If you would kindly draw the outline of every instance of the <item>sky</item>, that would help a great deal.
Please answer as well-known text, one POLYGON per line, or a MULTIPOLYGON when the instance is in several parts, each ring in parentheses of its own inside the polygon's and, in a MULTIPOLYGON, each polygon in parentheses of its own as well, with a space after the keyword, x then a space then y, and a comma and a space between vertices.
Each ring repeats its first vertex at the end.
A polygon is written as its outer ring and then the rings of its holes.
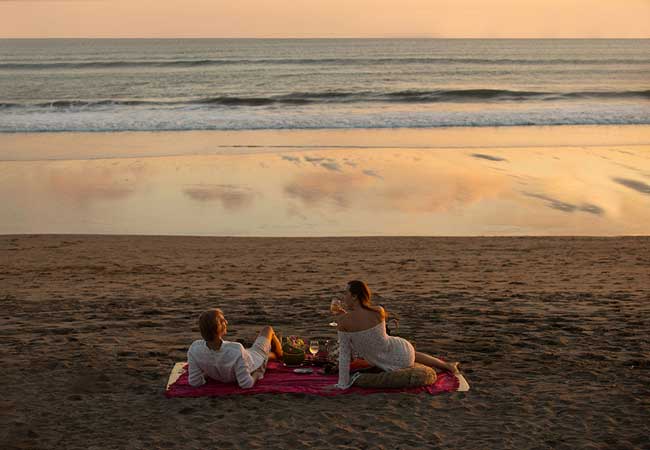
POLYGON ((237 38, 398 37, 464 38, 650 38, 650 0, 227 0, 0 0, 0 38, 46 38, 59 37, 150 38, 211 37, 237 38))

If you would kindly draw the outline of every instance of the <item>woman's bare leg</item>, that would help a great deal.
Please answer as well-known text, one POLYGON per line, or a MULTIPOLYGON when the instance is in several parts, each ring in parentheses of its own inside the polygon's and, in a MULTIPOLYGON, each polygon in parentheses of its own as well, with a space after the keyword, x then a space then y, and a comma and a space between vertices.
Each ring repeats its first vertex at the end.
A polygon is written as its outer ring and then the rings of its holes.
POLYGON ((424 353, 419 352, 415 352, 415 362, 435 368, 453 373, 459 373, 458 364, 460 363, 456 362, 448 363, 439 359, 424 353))

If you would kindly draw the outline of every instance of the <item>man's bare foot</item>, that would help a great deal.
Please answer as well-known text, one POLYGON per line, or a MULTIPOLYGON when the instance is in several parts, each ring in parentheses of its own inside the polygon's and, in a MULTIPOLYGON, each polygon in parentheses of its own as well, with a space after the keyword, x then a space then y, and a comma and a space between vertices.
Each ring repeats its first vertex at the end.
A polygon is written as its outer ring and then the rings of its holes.
POLYGON ((460 371, 459 366, 460 368, 460 363, 458 362, 454 362, 452 363, 448 363, 448 371, 455 375, 458 374, 460 374, 460 371))

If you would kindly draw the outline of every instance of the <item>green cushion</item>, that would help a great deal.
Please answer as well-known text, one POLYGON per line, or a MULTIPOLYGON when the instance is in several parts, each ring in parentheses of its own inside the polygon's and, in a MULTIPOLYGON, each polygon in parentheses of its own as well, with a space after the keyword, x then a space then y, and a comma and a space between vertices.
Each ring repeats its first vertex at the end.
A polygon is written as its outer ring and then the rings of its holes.
POLYGON ((366 388, 407 388, 424 386, 434 384, 437 378, 435 370, 430 367, 417 363, 413 367, 389 372, 371 373, 363 373, 354 381, 354 386, 366 388))

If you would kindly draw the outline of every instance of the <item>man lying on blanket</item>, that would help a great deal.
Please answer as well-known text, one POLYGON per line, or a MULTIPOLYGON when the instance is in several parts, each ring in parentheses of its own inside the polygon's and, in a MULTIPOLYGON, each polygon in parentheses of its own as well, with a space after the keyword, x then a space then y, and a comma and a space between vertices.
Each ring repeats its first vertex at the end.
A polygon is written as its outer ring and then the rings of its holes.
POLYGON ((188 381, 191 386, 197 387, 206 383, 205 376, 224 383, 232 383, 236 381, 241 388, 247 389, 253 387, 256 381, 263 378, 268 359, 282 358, 282 346, 271 326, 267 326, 262 329, 251 348, 245 349, 241 343, 222 340, 227 332, 228 322, 220 309, 212 309, 202 313, 199 318, 199 327, 203 339, 194 341, 188 351, 188 381))

